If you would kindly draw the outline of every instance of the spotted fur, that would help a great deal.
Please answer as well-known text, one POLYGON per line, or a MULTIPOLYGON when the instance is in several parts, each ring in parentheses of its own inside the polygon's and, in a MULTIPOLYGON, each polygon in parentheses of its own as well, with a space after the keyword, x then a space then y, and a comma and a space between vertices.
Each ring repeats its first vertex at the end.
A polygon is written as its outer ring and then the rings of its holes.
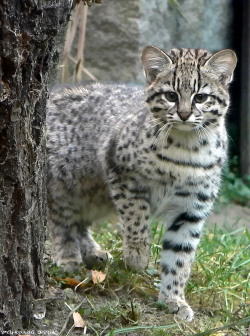
POLYGON ((142 88, 137 86, 92 84, 85 87, 75 87, 52 92, 48 105, 47 131, 48 137, 48 191, 49 219, 52 231, 56 262, 71 270, 80 263, 84 262, 88 266, 104 261, 106 254, 93 239, 88 230, 90 224, 104 218, 116 211, 119 216, 123 233, 123 241, 124 259, 127 265, 136 270, 148 267, 150 236, 149 221, 151 216, 162 219, 165 224, 162 253, 162 281, 159 300, 167 303, 171 311, 188 321, 192 320, 193 312, 185 299, 184 290, 200 238, 204 221, 210 212, 219 189, 222 168, 225 162, 227 153, 227 136, 225 128, 225 117, 229 104, 228 86, 236 63, 236 56, 232 50, 223 50, 213 55, 205 50, 181 49, 172 49, 168 54, 155 47, 146 47, 141 57, 148 84, 144 93, 142 88))

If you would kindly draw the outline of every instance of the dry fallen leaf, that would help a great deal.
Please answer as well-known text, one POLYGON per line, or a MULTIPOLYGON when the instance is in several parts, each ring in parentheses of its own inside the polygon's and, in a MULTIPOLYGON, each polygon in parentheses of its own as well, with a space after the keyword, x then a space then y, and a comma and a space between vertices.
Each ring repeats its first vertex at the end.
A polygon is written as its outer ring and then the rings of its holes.
POLYGON ((74 326, 77 328, 84 328, 86 325, 80 314, 77 312, 73 312, 74 326))
POLYGON ((104 281, 106 277, 106 274, 100 271, 92 270, 92 280, 94 284, 96 284, 100 283, 104 281))
POLYGON ((67 277, 65 278, 55 278, 56 281, 63 281, 66 286, 75 287, 76 287, 78 284, 80 288, 83 288, 89 285, 86 283, 82 283, 74 278, 71 278, 67 277))

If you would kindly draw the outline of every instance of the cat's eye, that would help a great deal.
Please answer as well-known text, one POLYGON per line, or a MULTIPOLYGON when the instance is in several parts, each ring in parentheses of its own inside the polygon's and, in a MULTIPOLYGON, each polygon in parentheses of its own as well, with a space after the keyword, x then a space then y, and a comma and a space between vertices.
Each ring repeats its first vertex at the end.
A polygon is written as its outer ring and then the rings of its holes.
POLYGON ((208 97, 208 95, 206 94, 196 94, 194 97, 194 102, 197 103, 202 103, 206 101, 208 97))
POLYGON ((170 92, 166 92, 165 94, 165 98, 170 102, 176 102, 178 99, 178 95, 174 92, 168 91, 170 92))

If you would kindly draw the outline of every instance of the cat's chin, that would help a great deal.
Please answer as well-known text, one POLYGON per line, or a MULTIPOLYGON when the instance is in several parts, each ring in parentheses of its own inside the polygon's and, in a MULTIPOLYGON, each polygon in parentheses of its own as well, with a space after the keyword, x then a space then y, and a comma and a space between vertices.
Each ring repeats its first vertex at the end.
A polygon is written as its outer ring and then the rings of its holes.
POLYGON ((174 126, 174 128, 179 130, 182 131, 189 132, 194 130, 197 126, 197 125, 192 124, 194 123, 188 123, 178 122, 180 123, 175 123, 174 126))

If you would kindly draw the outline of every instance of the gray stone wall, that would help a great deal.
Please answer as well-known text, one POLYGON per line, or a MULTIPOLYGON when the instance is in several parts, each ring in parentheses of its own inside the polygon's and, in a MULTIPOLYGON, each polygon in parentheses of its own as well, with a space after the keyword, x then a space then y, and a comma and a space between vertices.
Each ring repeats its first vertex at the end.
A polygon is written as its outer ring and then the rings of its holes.
POLYGON ((127 82, 144 82, 143 73, 140 61, 140 54, 145 45, 154 45, 165 50, 177 47, 203 48, 213 51, 231 46, 232 5, 232 0, 179 0, 181 7, 181 13, 166 0, 103 0, 103 5, 93 5, 89 10, 87 26, 85 54, 85 66, 95 75, 98 80, 104 81, 127 82))

